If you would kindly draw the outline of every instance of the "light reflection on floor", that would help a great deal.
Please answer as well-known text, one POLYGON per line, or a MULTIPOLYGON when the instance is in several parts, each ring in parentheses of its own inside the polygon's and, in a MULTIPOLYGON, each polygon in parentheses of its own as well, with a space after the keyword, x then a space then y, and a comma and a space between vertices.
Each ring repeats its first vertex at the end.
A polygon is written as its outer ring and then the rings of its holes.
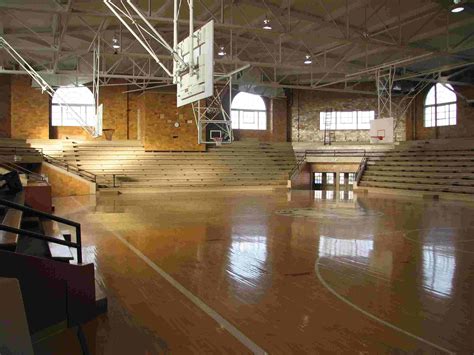
MULTIPOLYGON (((435 352, 432 347, 386 327, 349 308, 328 292, 315 275, 315 264, 319 259, 321 275, 336 292, 360 307, 410 332, 458 353, 473 352, 474 248, 474 206, 461 202, 449 202, 374 195, 358 195, 350 191, 293 191, 289 193, 229 192, 183 194, 127 195, 110 197, 63 199, 56 200, 57 212, 84 221, 85 241, 93 250, 104 284, 109 285, 114 307, 124 306, 136 324, 147 323, 147 333, 138 328, 136 332, 153 343, 154 337, 165 340, 172 352, 180 345, 183 353, 196 352, 203 346, 215 353, 228 353, 227 338, 215 336, 215 328, 202 325, 204 316, 181 311, 184 303, 177 295, 175 311, 172 296, 164 309, 158 305, 166 294, 166 281, 151 274, 141 277, 148 268, 132 258, 132 253, 117 242, 110 232, 119 233, 163 269, 270 353, 340 353, 435 352), (142 313, 155 315, 162 323, 141 320, 142 313), (149 289, 158 285, 164 289, 151 295, 149 289), (130 305, 131 294, 135 296, 135 303, 130 305), (128 262, 122 266, 122 258, 128 262), (137 286, 134 278, 140 278, 137 286)), ((121 321, 113 318, 105 326, 113 332, 121 327, 121 321)), ((243 349, 233 347, 238 354, 243 349)))

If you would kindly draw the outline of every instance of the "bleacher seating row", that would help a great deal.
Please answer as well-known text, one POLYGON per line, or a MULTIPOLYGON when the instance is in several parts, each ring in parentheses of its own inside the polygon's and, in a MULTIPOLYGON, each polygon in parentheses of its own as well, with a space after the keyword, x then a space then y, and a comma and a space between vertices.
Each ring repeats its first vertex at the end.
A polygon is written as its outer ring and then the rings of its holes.
POLYGON ((467 194, 474 194, 474 140, 465 139, 457 140, 429 141, 406 142, 399 145, 395 150, 386 152, 377 156, 372 156, 368 158, 366 169, 359 184, 359 187, 410 190, 432 192, 443 192, 467 194))
POLYGON ((46 142, 32 141, 33 145, 41 147, 45 154, 61 159, 72 165, 96 175, 98 187, 143 188, 240 186, 265 186, 282 187, 286 185, 288 174, 295 164, 295 157, 290 143, 261 143, 257 141, 244 141, 212 148, 205 152, 147 152, 139 141, 66 141, 46 142))
POLYGON ((9 162, 14 162, 27 164, 30 163, 42 163, 42 157, 40 151, 34 148, 28 143, 23 139, 12 139, 0 138, 0 163, 9 162))

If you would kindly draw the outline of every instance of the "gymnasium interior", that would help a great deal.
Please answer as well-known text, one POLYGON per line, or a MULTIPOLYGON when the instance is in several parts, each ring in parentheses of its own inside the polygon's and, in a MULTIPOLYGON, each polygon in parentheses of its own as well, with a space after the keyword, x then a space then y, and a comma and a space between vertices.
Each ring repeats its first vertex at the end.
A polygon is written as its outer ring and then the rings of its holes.
POLYGON ((474 349, 474 0, 4 0, 0 6, 0 354, 473 354, 474 349))

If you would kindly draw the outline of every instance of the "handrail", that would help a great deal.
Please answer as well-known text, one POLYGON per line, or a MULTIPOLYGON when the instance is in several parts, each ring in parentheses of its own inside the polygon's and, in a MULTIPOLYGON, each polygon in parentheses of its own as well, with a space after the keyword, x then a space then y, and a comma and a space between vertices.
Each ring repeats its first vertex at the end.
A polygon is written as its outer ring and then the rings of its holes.
POLYGON ((21 166, 20 165, 9 161, 1 157, 0 158, 0 166, 2 166, 8 169, 17 171, 19 173, 27 174, 29 178, 31 178, 38 181, 46 181, 46 179, 43 175, 39 174, 21 166))
POLYGON ((358 169, 356 173, 356 184, 358 185, 367 166, 368 158, 366 157, 364 157, 359 165, 358 169))
POLYGON ((51 242, 76 248, 77 252, 77 259, 79 264, 82 264, 82 256, 81 225, 79 223, 41 211, 4 199, 0 199, 0 204, 8 207, 14 209, 29 213, 34 215, 52 220, 64 224, 74 227, 76 230, 76 242, 63 241, 34 232, 18 229, 8 226, 0 225, 0 230, 27 236, 33 238, 45 240, 51 242))
POLYGON ((306 150, 301 158, 300 156, 295 165, 289 173, 288 176, 288 180, 290 180, 299 172, 301 167, 306 161, 306 150))
POLYGON ((359 157, 378 156, 382 156, 393 151, 394 150, 376 150, 354 149, 341 149, 329 150, 311 150, 305 151, 306 155, 313 155, 331 157, 359 157))
POLYGON ((42 156, 44 161, 61 168, 69 172, 71 172, 92 182, 97 182, 97 176, 94 174, 86 170, 81 169, 76 166, 69 164, 65 161, 48 155, 43 153, 42 156))

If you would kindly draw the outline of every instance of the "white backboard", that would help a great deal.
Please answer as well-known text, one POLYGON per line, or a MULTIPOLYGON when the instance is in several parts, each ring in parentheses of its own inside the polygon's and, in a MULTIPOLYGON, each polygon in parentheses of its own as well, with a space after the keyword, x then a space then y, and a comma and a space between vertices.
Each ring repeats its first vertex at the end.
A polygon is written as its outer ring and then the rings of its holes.
POLYGON ((381 118, 370 121, 370 139, 371 143, 394 143, 394 122, 392 117, 389 118, 381 118))
POLYGON ((100 104, 97 109, 96 119, 95 136, 102 136, 103 124, 103 104, 100 104))
POLYGON ((191 38, 189 37, 179 43, 177 49, 178 53, 188 64, 190 60, 190 55, 192 55, 194 60, 194 73, 190 74, 189 70, 182 70, 175 61, 174 67, 175 73, 179 74, 177 81, 177 107, 179 107, 209 97, 213 95, 214 52, 214 22, 211 21, 193 33, 193 53, 190 53, 190 44, 191 38))

